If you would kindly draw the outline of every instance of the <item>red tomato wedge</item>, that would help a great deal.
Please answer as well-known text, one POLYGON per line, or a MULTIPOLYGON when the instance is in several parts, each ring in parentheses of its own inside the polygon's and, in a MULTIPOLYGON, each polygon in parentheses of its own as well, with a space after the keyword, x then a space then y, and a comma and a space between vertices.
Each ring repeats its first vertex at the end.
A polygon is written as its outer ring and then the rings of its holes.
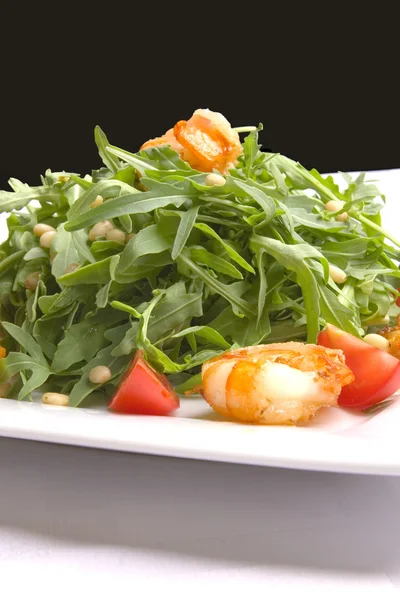
POLYGON ((366 408, 386 399, 400 389, 400 361, 388 353, 376 348, 360 339, 330 324, 318 335, 318 344, 333 349, 340 349, 344 351, 346 365, 352 370, 355 377, 355 381, 345 386, 342 390, 338 400, 339 405, 347 407, 366 408))
POLYGON ((180 401, 178 396, 165 376, 158 373, 146 362, 141 351, 137 351, 130 367, 120 384, 115 394, 110 403, 109 408, 116 412, 130 414, 153 415, 164 416, 179 408, 180 401))

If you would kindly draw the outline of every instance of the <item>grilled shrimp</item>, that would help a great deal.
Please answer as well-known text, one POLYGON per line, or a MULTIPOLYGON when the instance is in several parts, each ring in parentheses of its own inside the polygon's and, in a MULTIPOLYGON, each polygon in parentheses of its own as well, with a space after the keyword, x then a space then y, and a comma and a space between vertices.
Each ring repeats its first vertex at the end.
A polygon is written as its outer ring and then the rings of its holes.
POLYGON ((343 351, 328 349, 320 346, 295 342, 290 342, 249 347, 227 352, 203 364, 202 373, 202 395, 216 412, 244 421, 272 425, 295 424, 309 421, 321 407, 336 406, 341 387, 354 381, 353 372, 346 366, 343 351))
POLYGON ((243 152, 238 133, 233 130, 230 124, 222 114, 205 109, 197 109, 188 121, 181 120, 163 136, 148 141, 142 145, 141 150, 148 148, 165 144, 169 144, 185 160, 195 169, 202 171, 210 172, 216 169, 222 173, 228 172, 236 163, 237 158, 243 152))
POLYGON ((171 127, 163 136, 151 139, 146 142, 141 146, 141 150, 145 150, 145 149, 162 145, 170 145, 172 149, 182 155, 183 151, 183 147, 177 140, 174 134, 174 130, 171 127))

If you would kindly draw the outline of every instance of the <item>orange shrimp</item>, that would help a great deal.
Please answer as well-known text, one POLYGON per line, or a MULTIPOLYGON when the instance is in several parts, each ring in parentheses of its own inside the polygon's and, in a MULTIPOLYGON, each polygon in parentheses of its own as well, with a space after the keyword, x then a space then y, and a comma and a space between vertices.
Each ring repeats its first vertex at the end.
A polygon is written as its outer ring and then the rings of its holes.
POLYGON ((400 360, 400 314, 395 318, 395 323, 394 327, 388 326, 377 332, 380 335, 386 338, 389 342, 389 353, 395 357, 400 360))
POLYGON ((202 371, 202 392, 205 399, 217 412, 243 421, 274 425, 295 424, 309 421, 321 407, 337 406, 337 399, 343 386, 351 383, 354 379, 352 372, 345 364, 343 352, 314 345, 295 342, 290 342, 249 347, 227 352, 203 364, 202 371))
POLYGON ((210 172, 215 169, 223 173, 227 173, 229 169, 235 166, 238 156, 243 152, 238 133, 233 130, 230 124, 222 114, 205 109, 197 109, 188 121, 181 120, 163 136, 147 141, 140 149, 144 149, 168 143, 185 160, 196 170, 210 172))
POLYGON ((145 149, 162 145, 170 145, 172 149, 180 154, 184 151, 181 145, 174 136, 174 131, 171 127, 163 136, 152 139, 149 140, 142 145, 140 149, 145 151, 145 149))

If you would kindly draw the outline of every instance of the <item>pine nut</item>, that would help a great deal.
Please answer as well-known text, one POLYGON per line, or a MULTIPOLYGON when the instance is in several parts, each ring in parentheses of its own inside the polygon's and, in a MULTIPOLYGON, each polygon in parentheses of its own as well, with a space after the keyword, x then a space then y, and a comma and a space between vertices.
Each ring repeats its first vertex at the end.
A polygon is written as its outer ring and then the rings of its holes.
POLYGON ((214 173, 211 173, 205 177, 205 185, 210 186, 221 186, 226 184, 226 179, 222 176, 218 174, 214 173))
POLYGON ((52 226, 46 224, 40 223, 39 223, 34 226, 33 231, 33 232, 36 236, 41 237, 44 233, 52 231, 56 231, 55 230, 52 226))
POLYGON ((108 220, 104 220, 99 222, 93 226, 89 233, 89 239, 90 241, 94 241, 97 237, 101 237, 106 236, 107 232, 113 229, 114 229, 114 225, 109 221, 108 220))
POLYGON ((93 368, 89 371, 88 377, 90 381, 95 384, 103 384, 110 380, 112 376, 110 369, 106 366, 101 365, 93 368))
POLYGON ((56 235, 56 231, 54 230, 52 231, 48 231, 44 233, 40 236, 40 245, 44 248, 50 248, 53 240, 56 235))
POLYGON ((341 269, 338 267, 334 265, 330 264, 329 267, 329 274, 332 279, 335 283, 344 283, 345 280, 346 282, 347 277, 346 273, 341 269))
POLYGON ((389 340, 382 336, 378 334, 370 333, 372 334, 368 334, 363 338, 365 342, 381 350, 388 352, 389 350, 390 345, 389 340))
POLYGON ((136 233, 131 233, 127 235, 126 238, 126 242, 128 242, 136 236, 136 233))
POLYGON ((46 392, 48 393, 43 394, 42 399, 42 403, 45 404, 53 405, 58 406, 68 406, 69 402, 69 397, 66 395, 58 393, 46 392))
POLYGON ((125 233, 121 230, 115 228, 108 231, 107 231, 106 235, 106 239, 110 241, 115 241, 123 243, 125 242, 125 233))
POLYGON ((335 217, 335 220, 339 222, 344 222, 348 220, 349 216, 347 212, 343 212, 335 217))
POLYGON ((328 201, 325 205, 325 210, 326 210, 330 212, 336 212, 342 209, 345 203, 343 201, 337 200, 330 200, 332 201, 328 201))

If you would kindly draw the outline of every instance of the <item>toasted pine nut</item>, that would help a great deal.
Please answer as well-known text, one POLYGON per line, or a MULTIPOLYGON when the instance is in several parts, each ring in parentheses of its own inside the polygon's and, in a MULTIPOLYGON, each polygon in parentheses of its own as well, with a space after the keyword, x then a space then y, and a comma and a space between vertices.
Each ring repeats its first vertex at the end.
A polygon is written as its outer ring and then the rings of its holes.
POLYGON ((205 177, 205 185, 210 186, 221 186, 226 184, 226 179, 222 176, 218 174, 214 173, 211 173, 205 177))
POLYGON ((93 368, 89 371, 88 377, 91 382, 97 384, 101 384, 105 383, 111 379, 112 375, 110 369, 106 366, 101 365, 93 368))
POLYGON ((45 404, 60 406, 68 406, 69 402, 69 397, 66 395, 58 393, 46 392, 48 393, 43 394, 42 399, 42 403, 45 404))
POLYGON ((382 336, 378 334, 370 333, 372 334, 368 334, 363 338, 365 342, 381 350, 388 352, 389 350, 390 344, 389 340, 382 336))
POLYGON ((329 274, 332 279, 335 283, 342 283, 346 281, 347 277, 346 273, 341 269, 335 265, 329 264, 329 274))
POLYGON ((339 222, 344 222, 348 220, 349 216, 347 212, 343 212, 335 217, 335 220, 339 222))
POLYGON ((44 233, 52 231, 56 231, 55 230, 52 226, 42 223, 38 223, 33 227, 33 232, 36 236, 41 237, 44 233))
POLYGON ((128 242, 136 236, 136 233, 131 233, 127 235, 126 238, 126 242, 128 242))
POLYGON ((343 201, 337 200, 330 200, 332 201, 328 201, 325 205, 325 210, 329 211, 330 212, 334 212, 338 211, 342 209, 345 203, 343 201))
POLYGON ((51 230, 53 231, 48 231, 44 233, 40 236, 40 245, 44 248, 50 248, 53 240, 56 235, 56 230, 51 230))
POLYGON ((107 231, 106 235, 106 239, 110 241, 115 241, 119 242, 124 243, 126 238, 125 233, 121 230, 116 228, 108 231, 107 231))
POLYGON ((90 208, 94 208, 102 204, 104 200, 102 196, 100 195, 99 194, 91 204, 90 203, 90 208))
POLYGON ((107 232, 113 229, 114 229, 114 225, 109 221, 108 220, 104 220, 99 222, 92 227, 89 233, 89 239, 90 241, 94 241, 97 237, 101 237, 106 236, 107 232))

